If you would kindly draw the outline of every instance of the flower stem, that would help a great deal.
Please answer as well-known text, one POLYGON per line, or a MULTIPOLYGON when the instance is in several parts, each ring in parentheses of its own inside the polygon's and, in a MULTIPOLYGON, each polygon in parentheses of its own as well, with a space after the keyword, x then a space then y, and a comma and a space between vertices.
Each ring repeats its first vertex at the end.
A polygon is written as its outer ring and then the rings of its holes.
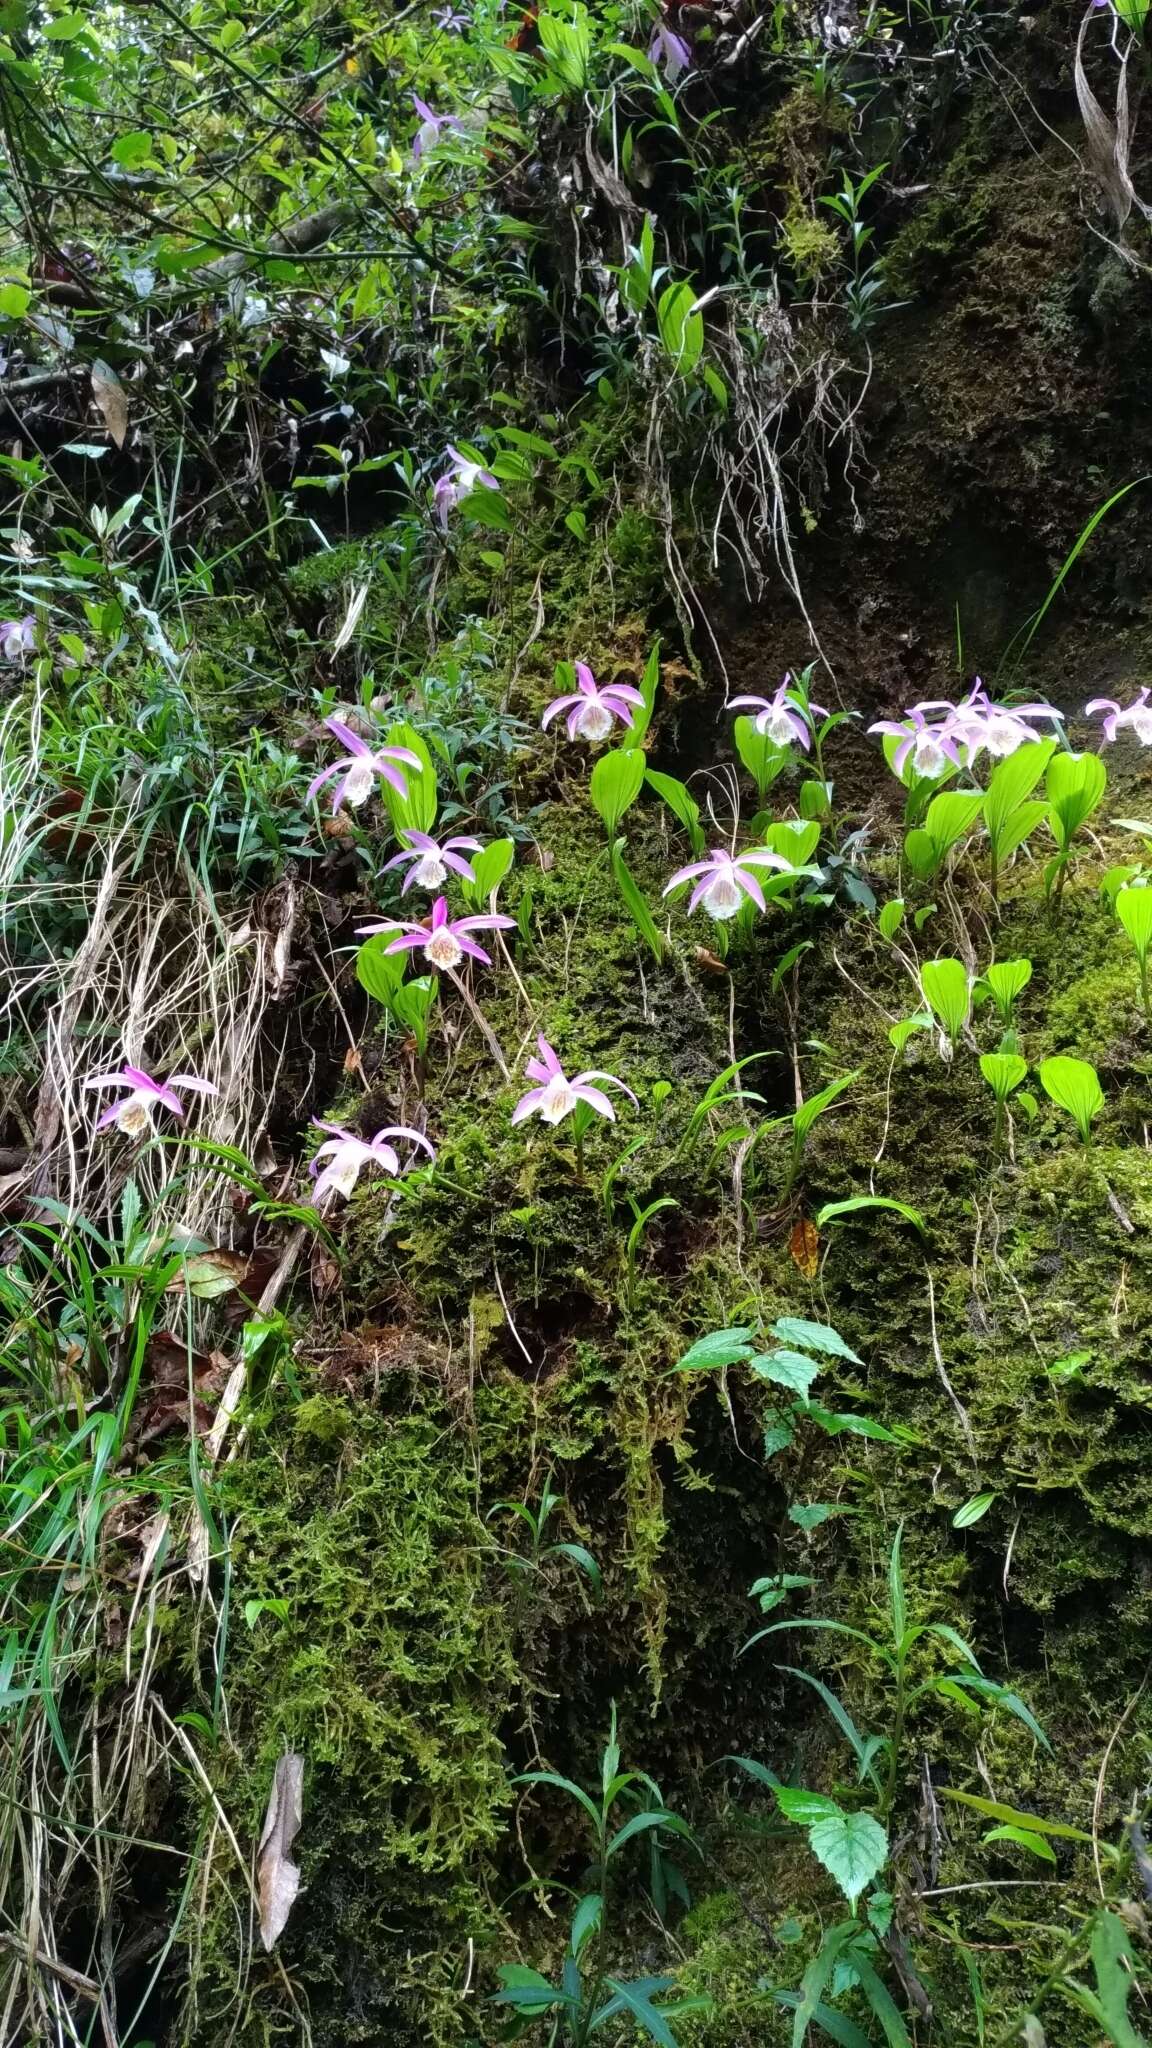
POLYGON ((482 1033, 506 1083, 511 1081, 509 1069, 495 1035, 464 982, 455 969, 447 968, 448 974, 482 1033))

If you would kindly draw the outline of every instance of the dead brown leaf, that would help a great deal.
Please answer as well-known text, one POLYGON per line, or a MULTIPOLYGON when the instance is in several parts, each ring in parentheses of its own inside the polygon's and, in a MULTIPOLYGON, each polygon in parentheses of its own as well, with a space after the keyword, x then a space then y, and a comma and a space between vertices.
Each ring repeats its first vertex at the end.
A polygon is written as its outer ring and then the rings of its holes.
POLYGON ((195 1298, 210 1300, 241 1287, 249 1278, 251 1262, 248 1256, 222 1248, 189 1255, 184 1261, 180 1272, 168 1285, 167 1292, 182 1293, 186 1290, 195 1298))
POLYGON ((707 971, 714 974, 722 975, 728 972, 725 962, 712 951, 701 945, 695 947, 695 957, 699 965, 707 971))
POLYGON ((300 1886, 300 1871, 289 1855, 302 1820, 303 1756, 289 1751, 278 1758, 258 1851, 258 1883, 261 1938, 266 1951, 271 1951, 286 1924, 300 1886))
POLYGON ((794 1226, 789 1237, 789 1250, 794 1262, 806 1279, 815 1277, 819 1264, 820 1242, 815 1224, 808 1218, 800 1218, 794 1226))
POLYGON ((92 394, 111 438, 118 449, 123 448, 129 426, 129 403, 127 394, 118 376, 108 363, 99 358, 92 363, 91 374, 92 394))
POLYGON ((314 1244, 311 1260, 310 1276, 313 1295, 317 1301, 324 1301, 340 1287, 341 1271, 339 1263, 317 1238, 314 1244))

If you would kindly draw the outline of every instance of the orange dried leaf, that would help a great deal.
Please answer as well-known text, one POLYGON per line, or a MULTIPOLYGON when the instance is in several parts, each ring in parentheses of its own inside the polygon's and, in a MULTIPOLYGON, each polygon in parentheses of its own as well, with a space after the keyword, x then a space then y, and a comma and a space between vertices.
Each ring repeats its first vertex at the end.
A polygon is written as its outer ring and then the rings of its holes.
POLYGON ((820 1242, 815 1224, 808 1218, 800 1218, 793 1227, 789 1240, 789 1248, 792 1258, 804 1277, 810 1279, 815 1276, 819 1264, 820 1242))

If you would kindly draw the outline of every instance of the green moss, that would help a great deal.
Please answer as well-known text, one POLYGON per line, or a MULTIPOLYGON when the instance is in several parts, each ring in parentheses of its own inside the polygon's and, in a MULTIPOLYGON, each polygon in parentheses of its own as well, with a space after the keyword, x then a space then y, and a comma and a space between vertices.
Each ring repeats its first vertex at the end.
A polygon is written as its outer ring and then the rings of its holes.
MULTIPOLYGON (((469 1456, 451 1412, 389 1412, 316 1393, 296 1407, 264 1416, 244 1463, 231 1469, 221 1506, 235 1518, 234 1567, 237 1605, 254 1596, 286 1600, 288 1619, 234 1629, 229 1667, 228 1713, 240 1747, 222 1758, 221 1787, 232 1811, 257 1832, 276 1757, 286 1747, 306 1756, 305 1819, 298 1845, 305 1891, 280 1948, 287 1968, 311 2001, 317 2043, 421 2042, 458 2040, 465 2029, 447 1953, 493 1924, 479 1880, 482 1859, 499 1841, 510 1790, 497 1728, 517 1685, 506 1612, 484 1565, 491 1546, 478 1513, 469 1456), (282 1452, 285 1422, 292 1432, 292 1455, 282 1452)), ((220 1890, 203 1963, 209 1986, 230 1969, 234 1920, 225 1890, 220 1890)), ((261 2040, 282 1995, 276 1979, 253 1986, 247 2040, 261 2040)))

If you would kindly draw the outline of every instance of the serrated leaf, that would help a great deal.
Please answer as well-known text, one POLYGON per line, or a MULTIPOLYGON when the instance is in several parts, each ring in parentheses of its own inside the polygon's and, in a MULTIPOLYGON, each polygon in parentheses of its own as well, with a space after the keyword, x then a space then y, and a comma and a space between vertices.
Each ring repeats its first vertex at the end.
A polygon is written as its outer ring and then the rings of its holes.
POLYGON ((834 1329, 829 1326, 798 1317, 784 1316, 776 1319, 771 1326, 771 1334, 784 1344, 808 1351, 815 1351, 824 1355, 841 1358, 862 1366, 863 1361, 834 1329))
POLYGON ((777 1804, 786 1818, 799 1825, 809 1826, 831 1817, 842 1817, 842 1810, 835 1800, 803 1788, 781 1786, 776 1789, 777 1804))
POLYGON ((850 1813, 839 1812, 819 1820, 809 1828, 809 1844, 816 1857, 834 1878, 852 1905, 885 1864, 888 1856, 888 1838, 884 1829, 872 1815, 862 1812, 850 1813))
POLYGON ((740 1327, 711 1333, 697 1340, 682 1357, 673 1371, 690 1371, 723 1367, 746 1360, 753 1355, 752 1329, 740 1327))
POLYGON ((748 1360, 750 1370, 759 1378, 781 1386, 807 1400, 809 1388, 821 1370, 819 1363, 805 1354, 790 1350, 780 1350, 770 1353, 757 1355, 748 1360))

